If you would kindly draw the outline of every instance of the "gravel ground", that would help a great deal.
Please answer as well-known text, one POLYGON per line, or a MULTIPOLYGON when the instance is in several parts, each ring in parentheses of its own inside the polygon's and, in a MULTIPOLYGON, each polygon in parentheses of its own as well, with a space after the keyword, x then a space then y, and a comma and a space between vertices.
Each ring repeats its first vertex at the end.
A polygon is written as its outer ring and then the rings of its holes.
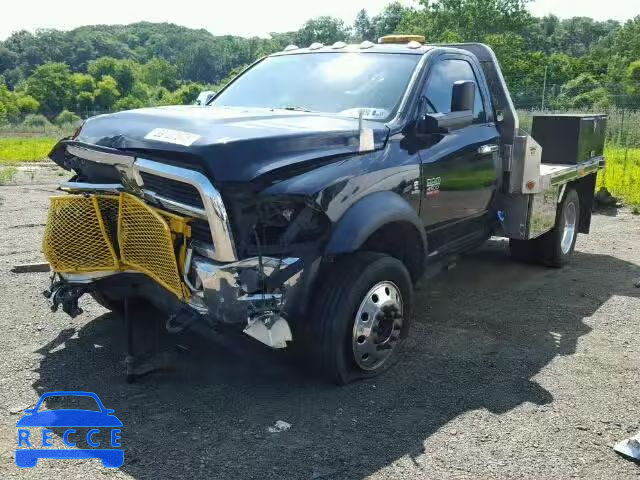
POLYGON ((41 260, 40 243, 48 196, 55 190, 52 183, 0 187, 0 342, 0 478, 251 478, 328 479, 369 477, 374 479, 429 478, 566 478, 613 479, 640 478, 640 467, 614 454, 612 444, 640 430, 640 291, 632 283, 640 274, 640 219, 623 210, 594 217, 591 236, 580 236, 574 261, 562 271, 519 265, 509 260, 505 242, 492 242, 451 270, 423 284, 415 297, 413 326, 407 348, 395 369, 378 379, 338 388, 310 378, 280 357, 254 345, 221 340, 211 344, 187 338, 191 350, 179 358, 175 372, 151 376, 129 386, 123 379, 124 342, 122 321, 87 299, 81 303, 86 312, 73 321, 61 312, 52 314, 40 293, 47 285, 47 273, 12 274, 9 270, 14 264, 41 260), (17 436, 15 424, 23 409, 32 406, 42 393, 55 390, 85 390, 97 393, 107 408, 113 408, 123 423, 124 466, 118 470, 104 469, 98 460, 41 460, 35 469, 18 469, 12 462, 17 436), (267 431, 278 419, 291 423, 291 429, 277 433, 267 431))

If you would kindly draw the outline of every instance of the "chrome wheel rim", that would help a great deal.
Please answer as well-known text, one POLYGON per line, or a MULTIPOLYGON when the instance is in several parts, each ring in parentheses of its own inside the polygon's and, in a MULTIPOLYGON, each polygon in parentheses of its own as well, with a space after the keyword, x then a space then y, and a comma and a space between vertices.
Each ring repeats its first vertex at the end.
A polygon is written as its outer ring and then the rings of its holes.
POLYGON ((391 356, 398 344, 403 323, 403 300, 399 289, 393 282, 387 281, 378 283, 369 290, 362 300, 359 307, 354 320, 352 346, 355 363, 363 370, 374 370, 382 366, 391 356))
POLYGON ((575 237, 577 220, 577 213, 575 203, 571 202, 566 204, 566 207, 564 213, 564 227, 561 242, 561 250, 563 254, 569 253, 575 237))

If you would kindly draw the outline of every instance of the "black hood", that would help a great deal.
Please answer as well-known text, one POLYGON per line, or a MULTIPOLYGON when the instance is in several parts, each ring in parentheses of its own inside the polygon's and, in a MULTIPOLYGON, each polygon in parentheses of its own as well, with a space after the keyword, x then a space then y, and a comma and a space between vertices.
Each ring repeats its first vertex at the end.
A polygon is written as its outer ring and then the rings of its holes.
POLYGON ((382 148, 388 136, 388 128, 382 123, 363 120, 362 142, 358 119, 335 115, 281 110, 224 108, 189 106, 176 106, 133 110, 94 117, 86 122, 76 140, 101 146, 132 151, 144 151, 151 159, 155 151, 160 156, 171 156, 182 161, 197 163, 217 181, 248 181, 274 170, 320 159, 382 148))

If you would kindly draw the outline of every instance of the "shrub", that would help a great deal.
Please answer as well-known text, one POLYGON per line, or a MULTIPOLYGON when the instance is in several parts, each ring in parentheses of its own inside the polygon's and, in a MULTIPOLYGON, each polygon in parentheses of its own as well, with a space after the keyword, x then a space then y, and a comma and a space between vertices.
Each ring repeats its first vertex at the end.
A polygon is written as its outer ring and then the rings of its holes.
POLYGON ((142 108, 147 106, 143 101, 130 95, 122 98, 117 101, 114 106, 114 109, 118 111, 123 110, 128 110, 142 108))
POLYGON ((55 118, 55 123, 59 125, 76 123, 81 120, 79 116, 72 112, 68 110, 64 110, 55 118))
POLYGON ((22 114, 34 114, 39 110, 40 106, 39 102, 36 99, 29 95, 23 95, 17 97, 17 106, 22 114))
POLYGON ((23 122, 23 126, 27 127, 36 128, 44 128, 51 125, 49 121, 44 115, 38 114, 30 114, 25 117, 23 122))

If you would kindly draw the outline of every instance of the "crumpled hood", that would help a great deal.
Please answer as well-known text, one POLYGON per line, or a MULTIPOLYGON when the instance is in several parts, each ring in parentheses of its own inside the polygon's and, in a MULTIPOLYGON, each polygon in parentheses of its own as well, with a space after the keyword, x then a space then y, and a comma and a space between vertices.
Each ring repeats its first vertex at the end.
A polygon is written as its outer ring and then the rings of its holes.
POLYGON ((383 148, 389 129, 382 123, 363 120, 362 136, 358 119, 335 115, 281 110, 187 106, 175 106, 140 109, 99 116, 89 119, 82 128, 76 141, 131 151, 141 150, 152 159, 154 151, 165 157, 170 156, 182 161, 197 163, 217 181, 248 181, 273 170, 329 157, 383 148))

